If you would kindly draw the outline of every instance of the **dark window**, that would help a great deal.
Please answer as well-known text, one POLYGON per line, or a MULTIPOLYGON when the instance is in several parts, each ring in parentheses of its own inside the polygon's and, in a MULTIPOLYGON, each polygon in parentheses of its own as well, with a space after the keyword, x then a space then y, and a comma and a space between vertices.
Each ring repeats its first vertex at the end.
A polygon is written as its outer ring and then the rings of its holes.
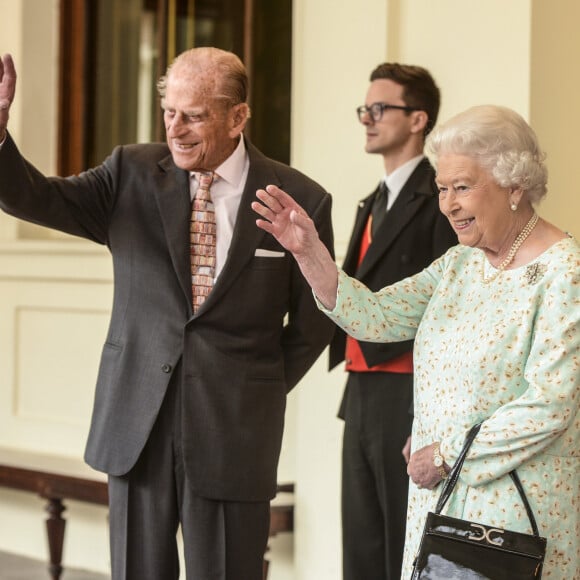
POLYGON ((175 55, 193 46, 214 46, 232 51, 242 58, 250 74, 250 103, 252 114, 246 133, 265 154, 284 162, 289 163, 290 143, 291 0, 122 0, 61 0, 61 17, 59 139, 59 173, 63 175, 78 172, 99 163, 119 144, 165 140, 161 112, 155 84, 175 55))

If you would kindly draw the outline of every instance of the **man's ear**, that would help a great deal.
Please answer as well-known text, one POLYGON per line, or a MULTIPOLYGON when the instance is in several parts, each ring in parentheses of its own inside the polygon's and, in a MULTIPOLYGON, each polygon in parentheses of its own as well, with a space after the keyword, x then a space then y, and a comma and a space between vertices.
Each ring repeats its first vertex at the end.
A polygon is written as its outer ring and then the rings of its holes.
POLYGON ((414 133, 424 133, 426 127, 429 121, 428 115, 425 111, 419 110, 417 111, 412 111, 410 114, 412 119, 411 130, 414 133))
POLYGON ((250 116, 250 111, 249 107, 247 103, 240 103, 233 106, 230 112, 231 125, 230 132, 230 137, 234 138, 239 136, 239 134, 243 131, 250 116))

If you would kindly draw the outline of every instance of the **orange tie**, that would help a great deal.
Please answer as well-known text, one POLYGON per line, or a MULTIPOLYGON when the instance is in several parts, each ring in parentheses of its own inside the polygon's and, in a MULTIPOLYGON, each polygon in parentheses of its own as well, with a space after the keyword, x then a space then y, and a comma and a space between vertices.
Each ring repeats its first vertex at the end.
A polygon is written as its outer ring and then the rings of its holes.
POLYGON ((214 206, 210 196, 209 189, 214 178, 215 173, 199 173, 199 186, 193 199, 190 228, 190 246, 192 281, 193 311, 196 312, 209 294, 214 283, 216 260, 216 223, 214 206))

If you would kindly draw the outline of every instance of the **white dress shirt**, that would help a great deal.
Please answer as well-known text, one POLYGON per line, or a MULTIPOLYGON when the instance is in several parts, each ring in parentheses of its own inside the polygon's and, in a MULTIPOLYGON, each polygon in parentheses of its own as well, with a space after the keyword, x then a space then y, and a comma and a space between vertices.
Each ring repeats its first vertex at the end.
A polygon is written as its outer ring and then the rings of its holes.
POLYGON ((388 198, 387 211, 390 209, 404 186, 411 175, 416 168, 423 159, 425 155, 419 155, 406 162, 395 170, 390 174, 385 174, 384 179, 389 191, 388 198))

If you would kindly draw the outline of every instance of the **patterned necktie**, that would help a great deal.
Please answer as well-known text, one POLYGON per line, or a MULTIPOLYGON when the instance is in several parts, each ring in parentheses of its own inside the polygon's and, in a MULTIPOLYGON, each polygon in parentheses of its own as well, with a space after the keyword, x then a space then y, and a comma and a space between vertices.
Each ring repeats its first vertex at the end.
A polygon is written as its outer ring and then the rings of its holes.
POLYGON ((195 313, 209 294, 213 285, 215 275, 216 257, 216 223, 214 206, 210 196, 209 189, 214 179, 214 173, 203 174, 199 173, 199 185, 192 204, 192 208, 190 228, 190 247, 192 282, 193 309, 195 313))
POLYGON ((389 190, 383 179, 381 181, 378 191, 375 197, 371 211, 372 217, 371 232, 371 236, 374 237, 387 212, 388 196, 389 190))

